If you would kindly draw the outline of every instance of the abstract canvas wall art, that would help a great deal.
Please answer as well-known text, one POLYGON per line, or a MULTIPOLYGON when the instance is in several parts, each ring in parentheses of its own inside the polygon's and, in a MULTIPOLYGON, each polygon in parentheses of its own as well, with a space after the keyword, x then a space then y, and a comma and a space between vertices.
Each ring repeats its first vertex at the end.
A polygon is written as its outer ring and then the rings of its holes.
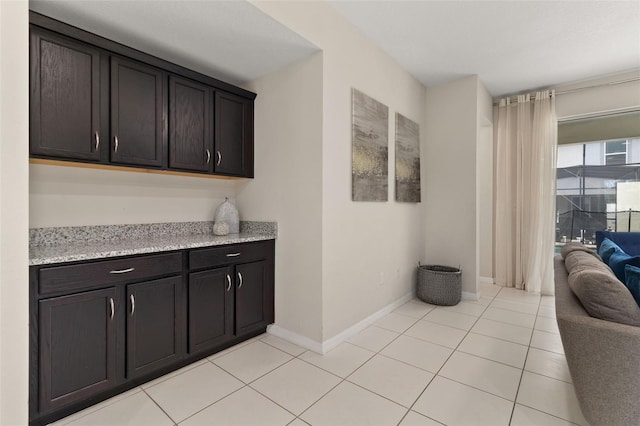
POLYGON ((421 202, 420 177, 420 148, 419 125, 411 120, 396 112, 395 163, 395 187, 396 201, 403 202, 421 202))
POLYGON ((352 89, 352 201, 388 201, 388 107, 356 89, 352 89))

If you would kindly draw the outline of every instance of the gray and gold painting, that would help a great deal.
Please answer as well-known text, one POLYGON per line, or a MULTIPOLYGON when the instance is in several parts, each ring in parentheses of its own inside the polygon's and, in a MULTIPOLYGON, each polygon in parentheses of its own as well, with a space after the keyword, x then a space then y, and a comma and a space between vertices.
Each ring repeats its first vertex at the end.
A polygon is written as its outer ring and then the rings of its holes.
POLYGON ((411 120, 396 112, 396 130, 395 153, 395 185, 396 201, 403 202, 421 202, 420 177, 420 150, 419 125, 411 120))
POLYGON ((352 201, 388 201, 388 107, 356 89, 352 89, 352 201))

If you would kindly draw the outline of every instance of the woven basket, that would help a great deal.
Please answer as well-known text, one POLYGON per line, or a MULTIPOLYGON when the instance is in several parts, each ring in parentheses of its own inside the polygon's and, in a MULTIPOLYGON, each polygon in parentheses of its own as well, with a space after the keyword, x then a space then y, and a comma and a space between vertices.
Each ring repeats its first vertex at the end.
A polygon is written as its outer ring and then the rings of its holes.
POLYGON ((447 306, 455 305, 461 301, 461 270, 458 268, 436 265, 420 265, 418 268, 418 274, 417 297, 427 303, 447 306))

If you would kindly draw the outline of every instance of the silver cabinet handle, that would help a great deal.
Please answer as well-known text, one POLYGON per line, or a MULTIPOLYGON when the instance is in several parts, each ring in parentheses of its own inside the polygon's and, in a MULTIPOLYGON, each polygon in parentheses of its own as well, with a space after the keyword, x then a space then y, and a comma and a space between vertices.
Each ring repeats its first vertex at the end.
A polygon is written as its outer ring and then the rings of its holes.
POLYGON ((207 158, 206 160, 206 164, 209 164, 211 159, 211 153, 209 149, 206 149, 207 158))
POLYGON ((114 299, 112 298, 109 299, 110 309, 110 319, 112 320, 114 317, 115 312, 114 299))
POLYGON ((122 274, 131 272, 135 270, 135 268, 131 267, 133 268, 129 268, 120 270, 112 270, 108 273, 113 274, 122 274))
POLYGON ((114 144, 115 142, 114 152, 117 153, 118 151, 119 143, 117 135, 115 136, 114 137, 114 144))
POLYGON ((134 294, 131 294, 130 297, 131 307, 131 311, 130 315, 133 316, 135 311, 135 299, 134 294))
POLYGON ((243 283, 243 278, 241 272, 237 272, 237 273, 239 280, 238 289, 240 289, 242 287, 243 283))
POLYGON ((226 290, 227 292, 230 291, 231 287, 231 278, 229 274, 226 274, 227 286, 226 290))
POLYGON ((219 166, 221 162, 222 156, 220 151, 218 150, 216 151, 217 159, 216 165, 219 166))
POLYGON ((239 252, 235 252, 237 253, 232 253, 226 254, 226 257, 235 257, 240 256, 241 253, 239 252))
POLYGON ((99 149, 100 144, 100 140, 98 131, 95 131, 95 151, 98 151, 99 149))

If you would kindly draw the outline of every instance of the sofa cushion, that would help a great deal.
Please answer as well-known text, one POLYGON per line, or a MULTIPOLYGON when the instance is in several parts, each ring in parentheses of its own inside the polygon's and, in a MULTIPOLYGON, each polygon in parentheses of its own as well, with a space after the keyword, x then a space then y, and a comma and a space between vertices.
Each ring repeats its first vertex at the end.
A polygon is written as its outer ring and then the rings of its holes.
POLYGON ((561 255, 564 260, 571 253, 577 251, 581 251, 590 254, 599 260, 603 259, 593 250, 584 246, 582 243, 574 242, 570 242, 561 247, 561 255))
POLYGON ((615 243, 608 238, 604 238, 604 239, 598 248, 598 253, 601 257, 604 262, 608 264, 610 256, 615 252, 622 251, 622 249, 615 243))
POLYGON ((632 256, 628 254, 621 250, 612 253, 609 258, 608 264, 618 279, 623 282, 625 281, 625 266, 630 265, 640 267, 640 256, 632 256))
POLYGON ((625 279, 624 283, 631 293, 635 300, 640 307, 640 268, 630 265, 625 265, 625 279))
POLYGON ((612 273, 611 269, 606 264, 600 260, 599 256, 592 251, 584 251, 576 250, 569 253, 564 260, 566 269, 569 274, 573 271, 589 269, 598 270, 603 270, 601 271, 612 273))
POLYGON ((640 308, 627 288, 611 272, 598 269, 576 269, 569 274, 568 282, 571 289, 590 316, 614 322, 636 326, 640 326, 640 308))

